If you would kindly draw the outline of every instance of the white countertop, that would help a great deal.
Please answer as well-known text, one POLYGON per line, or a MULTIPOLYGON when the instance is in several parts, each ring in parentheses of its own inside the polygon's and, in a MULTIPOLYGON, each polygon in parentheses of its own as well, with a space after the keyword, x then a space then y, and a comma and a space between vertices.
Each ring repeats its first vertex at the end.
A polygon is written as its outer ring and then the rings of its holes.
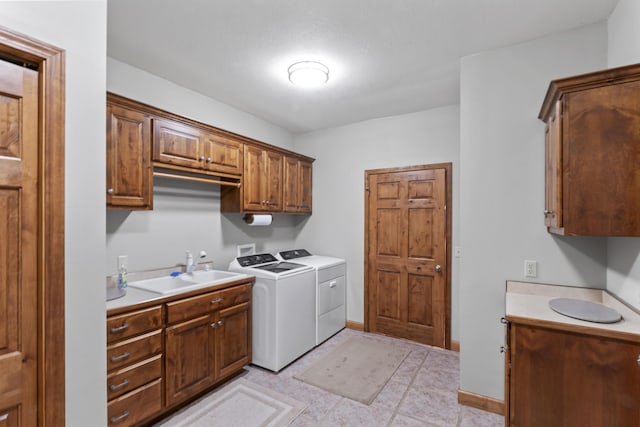
POLYGON ((125 295, 121 297, 106 302, 106 311, 118 308, 125 307, 148 302, 158 299, 165 299, 164 295, 159 294, 127 286, 125 295))
POLYGON ((526 282, 508 281, 506 295, 506 318, 531 319, 533 323, 540 322, 544 323, 549 322, 573 326, 579 328, 590 328, 602 332, 607 332, 640 341, 640 315, 604 290, 598 289, 532 283, 526 282), (602 304, 615 310, 622 315, 622 321, 615 323, 607 324, 584 321, 562 315, 552 310, 549 306, 549 301, 555 298, 573 298, 602 304))

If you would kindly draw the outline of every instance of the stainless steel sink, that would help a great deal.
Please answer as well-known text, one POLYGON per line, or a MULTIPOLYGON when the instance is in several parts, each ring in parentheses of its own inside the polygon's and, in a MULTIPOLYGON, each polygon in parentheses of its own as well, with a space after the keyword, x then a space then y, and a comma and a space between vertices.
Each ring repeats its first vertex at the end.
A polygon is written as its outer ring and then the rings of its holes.
POLYGON ((168 276, 138 281, 129 282, 130 287, 165 295, 185 292, 201 288, 220 284, 248 276, 246 274, 229 272, 217 270, 211 270, 209 271, 198 271, 188 274, 181 274, 175 277, 168 276))

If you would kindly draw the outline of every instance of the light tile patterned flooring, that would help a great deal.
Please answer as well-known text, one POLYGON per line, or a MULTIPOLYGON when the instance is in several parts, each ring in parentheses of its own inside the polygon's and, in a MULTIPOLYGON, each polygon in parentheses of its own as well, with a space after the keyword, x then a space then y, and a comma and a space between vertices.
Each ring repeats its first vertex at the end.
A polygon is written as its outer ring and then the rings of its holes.
POLYGON ((276 374, 258 367, 248 366, 243 378, 291 397, 305 403, 308 407, 289 426, 294 427, 335 427, 339 426, 360 427, 415 427, 419 426, 474 427, 496 427, 505 425, 503 417, 456 403, 459 381, 459 353, 383 336, 345 329, 276 374), (323 390, 297 380, 293 376, 349 338, 357 335, 362 335, 411 349, 410 353, 371 405, 366 405, 323 390))

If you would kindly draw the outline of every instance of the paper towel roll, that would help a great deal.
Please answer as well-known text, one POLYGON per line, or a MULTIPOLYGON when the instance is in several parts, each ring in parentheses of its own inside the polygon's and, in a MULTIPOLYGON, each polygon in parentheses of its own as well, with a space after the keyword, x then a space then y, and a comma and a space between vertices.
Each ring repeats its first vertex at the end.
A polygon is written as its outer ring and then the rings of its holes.
POLYGON ((251 226, 269 226, 272 222, 272 214, 246 214, 243 218, 246 223, 251 226))

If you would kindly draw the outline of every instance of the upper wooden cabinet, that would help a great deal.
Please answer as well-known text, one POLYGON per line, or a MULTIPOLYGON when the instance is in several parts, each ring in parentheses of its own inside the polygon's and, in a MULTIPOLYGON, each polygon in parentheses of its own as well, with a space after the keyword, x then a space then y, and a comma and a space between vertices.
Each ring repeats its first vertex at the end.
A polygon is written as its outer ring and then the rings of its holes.
POLYGON ((156 174, 165 177, 202 181, 221 185, 222 212, 275 213, 311 213, 311 192, 312 163, 314 159, 195 121, 113 94, 108 93, 107 101, 107 206, 111 208, 134 209, 152 209, 152 198, 154 168, 156 174))
POLYGON ((280 153, 259 147, 245 145, 245 163, 243 179, 244 192, 243 211, 260 211, 277 212, 282 211, 282 181, 283 157, 280 153))
POLYGON ((546 123, 545 136, 545 223, 551 233, 567 235, 618 236, 640 236, 640 140, 640 64, 636 64, 552 81, 538 117, 546 123))
POLYGON ((107 108, 107 142, 106 146, 107 162, 107 174, 106 178, 107 190, 107 207, 112 208, 136 209, 145 210, 152 209, 152 174, 151 151, 151 118, 149 114, 116 103, 108 97, 107 108))
POLYGON ((187 125, 173 120, 157 119, 154 122, 153 160, 162 164, 234 175, 242 175, 242 156, 243 144, 228 137, 196 127, 187 125))
POLYGON ((312 209, 312 163, 301 159, 285 156, 284 160, 283 183, 283 211, 290 213, 311 213, 312 209))

